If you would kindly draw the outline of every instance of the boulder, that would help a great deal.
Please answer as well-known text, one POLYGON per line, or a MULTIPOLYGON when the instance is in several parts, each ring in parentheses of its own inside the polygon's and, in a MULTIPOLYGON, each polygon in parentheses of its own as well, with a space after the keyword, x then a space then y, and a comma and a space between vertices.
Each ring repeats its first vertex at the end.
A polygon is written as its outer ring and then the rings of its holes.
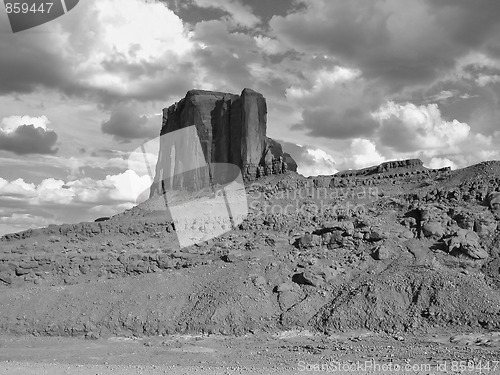
POLYGON ((389 259, 391 255, 392 251, 391 250, 388 246, 383 245, 378 247, 377 247, 373 254, 373 258, 377 260, 382 260, 389 259))
POLYGON ((262 287, 266 285, 266 279, 262 276, 256 276, 258 277, 254 277, 252 281, 256 287, 262 287))
POLYGON ((298 248, 303 249, 305 249, 320 245, 322 241, 321 237, 317 235, 309 233, 306 233, 303 237, 299 238, 296 242, 298 248))
POLYGON ((425 224, 424 224, 422 228, 422 232, 425 237, 441 238, 444 234, 445 232, 440 222, 430 222, 425 224))
POLYGON ((372 242, 375 242, 387 239, 387 234, 382 232, 379 230, 373 230, 365 234, 365 240, 372 242))
POLYGON ((455 250, 458 250, 474 259, 485 259, 489 257, 488 252, 481 247, 478 234, 473 231, 463 229, 459 229, 454 236, 447 240, 448 247, 448 251, 451 252, 455 250))
POLYGON ((488 195, 488 205, 492 211, 495 215, 497 219, 500 219, 500 192, 493 192, 488 195))
POLYGON ((481 236, 487 236, 495 232, 497 228, 497 221, 493 219, 489 219, 485 217, 481 217, 477 219, 476 218, 474 225, 474 231, 480 235, 481 236))
POLYGON ((319 275, 315 273, 310 270, 305 270, 304 272, 295 274, 292 278, 292 281, 300 285, 307 285, 316 287, 320 286, 324 284, 324 282, 323 278, 319 275))

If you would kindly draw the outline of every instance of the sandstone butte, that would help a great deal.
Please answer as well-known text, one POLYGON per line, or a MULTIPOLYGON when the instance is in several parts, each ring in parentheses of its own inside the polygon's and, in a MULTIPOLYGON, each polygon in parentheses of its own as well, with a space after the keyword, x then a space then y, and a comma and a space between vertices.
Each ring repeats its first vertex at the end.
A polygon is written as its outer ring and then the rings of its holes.
POLYGON ((215 175, 219 178, 230 180, 233 176, 219 169, 231 164, 239 168, 245 181, 251 181, 263 176, 297 170, 297 165, 291 156, 283 151, 279 143, 266 136, 267 126, 267 104, 263 95, 245 87, 241 95, 201 90, 190 90, 183 99, 163 110, 163 120, 160 136, 160 149, 155 176, 150 192, 150 197, 163 193, 165 189, 194 190, 208 185, 215 175), (186 129, 194 125, 197 130, 195 136, 188 132, 175 132, 182 129, 186 129), (203 155, 199 157, 200 142, 203 155))

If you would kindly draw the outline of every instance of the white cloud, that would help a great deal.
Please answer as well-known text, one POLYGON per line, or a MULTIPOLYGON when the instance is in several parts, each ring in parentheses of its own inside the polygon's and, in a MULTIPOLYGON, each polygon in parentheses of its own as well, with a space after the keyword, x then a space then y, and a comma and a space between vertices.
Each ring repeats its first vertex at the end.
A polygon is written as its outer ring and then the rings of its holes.
POLYGON ((32 125, 36 128, 40 128, 44 130, 48 130, 48 126, 50 123, 49 119, 45 116, 36 117, 26 116, 19 116, 15 115, 17 116, 12 116, 3 118, 1 122, 0 129, 2 131, 5 133, 11 133, 15 131, 19 127, 23 125, 32 125))
POLYGON ((286 98, 293 101, 300 101, 310 97, 315 97, 319 94, 339 84, 359 78, 362 72, 358 70, 340 66, 336 66, 332 69, 321 69, 310 73, 304 72, 307 78, 307 84, 305 85, 293 86, 286 90, 286 98))
POLYGON ((87 0, 85 5, 77 8, 67 16, 53 23, 52 27, 57 30, 53 48, 55 53, 59 53, 57 45, 64 45, 60 53, 60 58, 71 68, 73 77, 81 86, 121 96, 143 97, 149 94, 144 90, 159 91, 161 85, 178 79, 178 69, 183 64, 191 62, 190 53, 195 45, 191 41, 189 32, 179 17, 162 2, 155 0, 87 0))
POLYGON ((359 169, 379 164, 385 161, 384 157, 377 151, 376 146, 372 141, 365 139, 359 138, 352 140, 350 147, 351 155, 351 161, 347 164, 353 165, 355 169, 359 169))
POLYGON ((379 121, 381 125, 380 133, 387 146, 392 147, 401 151, 412 152, 418 150, 439 150, 443 151, 454 147, 467 139, 471 130, 469 125, 456 120, 450 121, 443 119, 437 104, 432 104, 417 106, 411 103, 407 103, 402 106, 391 101, 381 107, 376 112, 372 113, 373 118, 379 121))
MULTIPOLYGON (((297 172, 305 176, 330 175, 334 174, 339 171, 335 167, 335 161, 333 157, 322 149, 306 148, 302 159, 304 163, 299 162, 297 172)), ((298 145, 296 146, 303 147, 298 145)))
POLYGON ((434 101, 440 102, 441 101, 445 101, 448 99, 455 97, 458 93, 456 90, 444 90, 439 93, 431 97, 431 100, 434 101))
POLYGON ((22 199, 36 196, 36 186, 33 184, 27 183, 22 179, 17 179, 10 182, 0 177, 0 196, 7 197, 11 199, 22 199))
POLYGON ((491 75, 481 74, 476 78, 476 82, 479 86, 483 87, 489 84, 497 83, 500 82, 500 75, 491 75))
POLYGON ((284 53, 289 49, 283 45, 279 40, 270 38, 262 35, 259 35, 254 37, 257 46, 268 55, 276 55, 284 53))
POLYGON ((456 169, 457 165, 452 161, 447 158, 432 158, 428 164, 427 166, 428 168, 437 169, 445 167, 451 167, 452 169, 456 169))
POLYGON ((11 199, 21 200, 30 205, 37 206, 45 206, 49 205, 54 206, 77 205, 81 203, 90 203, 110 205, 115 205, 119 203, 131 203, 135 204, 137 199, 144 191, 148 190, 152 182, 152 178, 148 175, 138 176, 136 171, 129 170, 117 175, 109 175, 103 180, 95 180, 87 177, 77 180, 67 182, 51 178, 45 179, 38 185, 27 183, 22 179, 18 179, 10 182, 0 177, 0 199, 11 199))

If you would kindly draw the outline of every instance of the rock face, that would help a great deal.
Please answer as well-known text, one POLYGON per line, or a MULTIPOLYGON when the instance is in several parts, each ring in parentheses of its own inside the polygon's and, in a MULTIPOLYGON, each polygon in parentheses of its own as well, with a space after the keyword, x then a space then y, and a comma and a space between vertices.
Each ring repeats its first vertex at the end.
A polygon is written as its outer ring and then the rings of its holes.
POLYGON ((266 137, 267 123, 267 106, 265 98, 261 94, 249 89, 244 89, 240 96, 228 93, 197 90, 190 90, 183 99, 163 111, 163 122, 161 132, 160 149, 155 178, 150 193, 150 197, 168 189, 195 189, 207 185, 213 179, 214 173, 219 176, 226 173, 215 168, 225 168, 221 163, 233 164, 242 171, 243 179, 249 181, 267 175, 283 173, 289 170, 296 171, 297 165, 290 155, 283 153, 280 143, 266 137), (176 131, 194 126, 197 133, 187 131, 181 133, 176 131), (171 138, 166 134, 172 133, 171 138))
POLYGON ((423 166, 423 162, 419 159, 409 159, 405 160, 389 161, 376 166, 374 166, 358 170, 341 171, 336 174, 336 177, 345 177, 368 176, 387 173, 399 174, 410 173, 429 173, 433 171, 446 172, 450 171, 449 167, 442 168, 437 170, 429 170, 423 166))
POLYGON ((421 168, 423 167, 423 162, 419 159, 409 159, 405 160, 391 161, 380 164, 377 168, 377 172, 380 173, 399 168, 406 168, 410 169, 421 168))

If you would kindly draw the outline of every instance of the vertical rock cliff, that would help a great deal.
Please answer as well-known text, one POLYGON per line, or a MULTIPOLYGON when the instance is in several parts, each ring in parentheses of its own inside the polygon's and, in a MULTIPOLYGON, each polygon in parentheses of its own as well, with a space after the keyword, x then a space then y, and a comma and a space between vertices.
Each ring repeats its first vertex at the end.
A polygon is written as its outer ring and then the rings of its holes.
MULTIPOLYGON (((281 146, 278 142, 266 137, 267 123, 267 106, 265 98, 261 94, 249 89, 244 89, 241 95, 219 92, 196 90, 189 91, 183 99, 163 111, 163 122, 160 134, 160 149, 154 181, 149 195, 161 194, 168 189, 197 189, 207 185, 217 177, 224 176, 224 163, 236 165, 241 170, 244 180, 250 181, 266 175, 284 173, 289 170, 296 171, 297 165, 290 155, 283 153, 281 146)), ((230 166, 225 166, 230 170, 230 166)))

